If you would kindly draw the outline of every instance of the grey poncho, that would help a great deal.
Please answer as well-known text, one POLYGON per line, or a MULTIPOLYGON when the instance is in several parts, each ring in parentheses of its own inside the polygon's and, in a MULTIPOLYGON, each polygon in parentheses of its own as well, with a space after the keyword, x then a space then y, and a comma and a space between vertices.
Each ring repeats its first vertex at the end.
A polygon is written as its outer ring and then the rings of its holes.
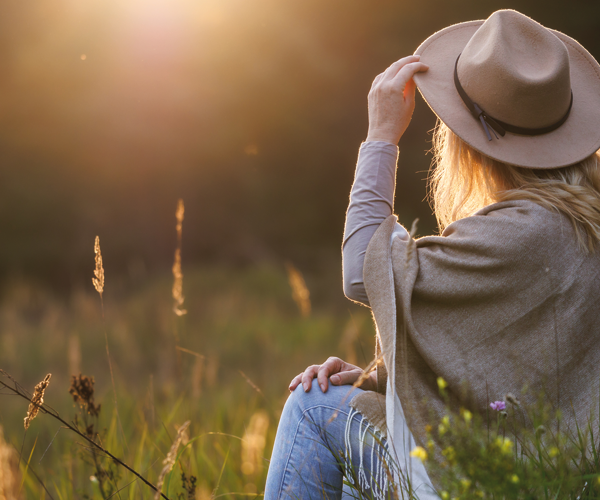
MULTIPOLYGON (((534 401, 542 391, 553 407, 562 409, 564 425, 573 427, 574 422, 586 423, 594 408, 598 408, 600 365, 600 252, 587 253, 579 247, 573 227, 565 216, 528 201, 508 201, 491 205, 448 226, 442 235, 406 240, 395 237, 390 247, 390 237, 397 221, 394 216, 388 217, 379 227, 369 243, 364 264, 364 282, 377 327, 378 343, 383 353, 384 365, 377 370, 384 388, 387 375, 399 397, 410 429, 419 443, 425 442, 425 425, 444 414, 445 408, 436 383, 437 377, 443 377, 448 384, 448 391, 458 404, 475 411, 484 412, 490 401, 501 399, 509 392, 519 395, 524 403, 534 401), (462 395, 465 385, 469 396, 462 395)), ((371 392, 366 392, 354 398, 352 405, 385 433, 394 417, 386 407, 385 396, 371 392)))

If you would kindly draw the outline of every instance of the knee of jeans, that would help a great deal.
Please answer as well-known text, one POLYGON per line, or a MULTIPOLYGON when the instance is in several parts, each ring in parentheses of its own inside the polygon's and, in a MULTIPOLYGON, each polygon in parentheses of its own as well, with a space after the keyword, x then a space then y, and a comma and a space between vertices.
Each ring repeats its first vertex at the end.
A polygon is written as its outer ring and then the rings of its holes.
MULTIPOLYGON (((305 392, 301 384, 294 390, 286 402, 286 406, 289 405, 298 409, 302 412, 311 407, 324 404, 331 406, 337 407, 345 402, 349 404, 348 393, 353 387, 348 385, 342 386, 335 386, 329 383, 327 392, 323 393, 316 378, 313 379, 310 391, 305 392)), ((361 389, 354 389, 359 391, 361 389)))
POLYGON ((318 384, 317 379, 313 379, 310 391, 305 392, 302 384, 299 384, 297 388, 292 392, 285 405, 299 410, 302 412, 307 408, 313 405, 319 396, 323 395, 321 390, 318 384))

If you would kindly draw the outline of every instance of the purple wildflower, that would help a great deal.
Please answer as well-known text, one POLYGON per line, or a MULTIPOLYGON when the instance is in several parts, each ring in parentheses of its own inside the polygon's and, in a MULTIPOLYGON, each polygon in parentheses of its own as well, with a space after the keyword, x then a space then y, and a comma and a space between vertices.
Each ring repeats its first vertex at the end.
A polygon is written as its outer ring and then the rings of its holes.
POLYGON ((490 407, 494 410, 496 411, 500 411, 505 410, 506 406, 505 402, 501 401, 494 401, 496 402, 490 403, 490 407))

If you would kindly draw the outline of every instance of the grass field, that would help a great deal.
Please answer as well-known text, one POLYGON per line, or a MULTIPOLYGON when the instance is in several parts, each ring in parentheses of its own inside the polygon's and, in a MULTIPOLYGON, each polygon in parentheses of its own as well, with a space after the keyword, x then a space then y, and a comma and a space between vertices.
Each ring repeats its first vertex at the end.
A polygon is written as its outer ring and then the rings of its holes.
MULTIPOLYGON (((79 413, 80 429, 85 418, 94 425, 104 446, 155 484, 178 429, 186 420, 191 422, 179 461, 164 483, 163 492, 171 498, 257 497, 262 493, 278 419, 288 393, 287 384, 302 368, 334 354, 362 365, 372 357, 373 327, 369 312, 343 299, 337 269, 306 276, 312 310, 294 301, 285 267, 267 266, 239 269, 225 267, 184 270, 185 316, 177 316, 173 311, 171 274, 152 278, 133 290, 112 292, 109 274, 104 292, 104 319, 99 295, 91 287, 60 298, 47 289, 16 281, 5 289, 0 306, 0 366, 30 391, 49 372, 53 376, 43 399, 69 422, 79 413), (92 416, 83 417, 69 392, 72 375, 81 373, 95 378, 95 402, 102 405, 97 424, 92 416), (114 392, 106 349, 107 338, 114 380, 114 392)), ((6 442, 22 453, 20 472, 12 471, 18 498, 70 499, 85 498, 152 498, 155 493, 127 471, 94 453, 84 441, 47 415, 39 414, 26 433, 23 426, 28 401, 0 392, 0 421, 6 442)))
MULTIPOLYGON (((335 355, 364 367, 372 357, 374 328, 369 310, 350 303, 342 296, 338 266, 328 266, 304 277, 290 266, 265 265, 245 268, 219 267, 184 270, 184 316, 174 313, 171 274, 151 277, 126 290, 120 285, 112 288, 108 276, 102 299, 92 286, 66 296, 20 281, 6 286, 0 302, 0 366, 30 392, 49 373, 53 374, 43 400, 70 422, 156 486, 162 481, 162 491, 169 499, 261 498, 278 420, 288 394, 288 381, 307 366, 335 355), (70 395, 73 374, 95 377, 94 405, 87 393, 88 409, 102 404, 97 418, 89 414, 70 395), (177 432, 188 423, 187 433, 177 432), (163 464, 170 457, 173 467, 163 464), (182 444, 173 452, 173 442, 182 444)), ((507 403, 507 411, 492 415, 492 427, 463 409, 430 426, 431 436, 439 439, 442 463, 428 462, 441 480, 441 499, 600 499, 598 430, 589 426, 574 433, 558 433, 552 424, 517 429, 516 409, 507 403)), ((46 414, 40 413, 25 432, 23 420, 28 410, 28 402, 0 388, 0 500, 33 499, 153 499, 156 493, 136 476, 92 448, 88 442, 46 414)), ((425 460, 436 455, 431 439, 419 453, 425 460)), ((545 410, 529 422, 552 422, 552 415, 545 410)), ((0 373, 1 381, 12 383, 0 373)))

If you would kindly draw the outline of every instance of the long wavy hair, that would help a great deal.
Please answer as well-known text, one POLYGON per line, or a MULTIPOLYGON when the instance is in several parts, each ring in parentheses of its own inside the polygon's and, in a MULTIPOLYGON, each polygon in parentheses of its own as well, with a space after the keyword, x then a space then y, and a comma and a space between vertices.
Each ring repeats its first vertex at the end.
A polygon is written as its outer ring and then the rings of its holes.
POLYGON ((573 224, 580 246, 587 251, 593 252, 600 241, 600 156, 597 152, 577 164, 557 169, 531 169, 508 165, 485 156, 472 148, 456 135, 442 122, 438 120, 433 139, 434 163, 429 179, 429 197, 441 232, 452 222, 467 216, 492 203, 510 200, 531 200, 547 208, 563 213, 573 224))

